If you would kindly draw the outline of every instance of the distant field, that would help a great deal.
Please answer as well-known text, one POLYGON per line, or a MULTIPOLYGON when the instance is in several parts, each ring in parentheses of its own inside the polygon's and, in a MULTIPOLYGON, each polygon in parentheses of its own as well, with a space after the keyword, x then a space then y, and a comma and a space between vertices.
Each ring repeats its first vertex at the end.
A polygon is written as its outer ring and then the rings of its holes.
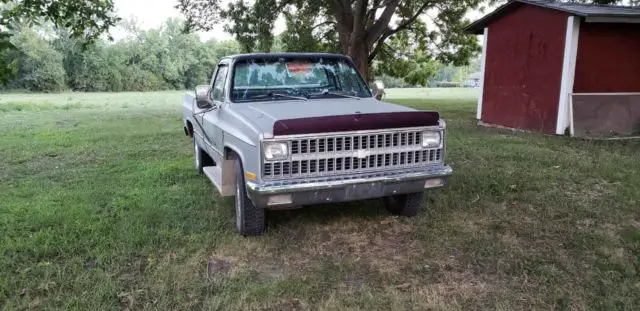
POLYGON ((476 100, 479 95, 479 88, 392 88, 384 90, 389 98, 410 99, 440 99, 464 101, 476 100))
POLYGON ((183 135, 179 108, 183 92, 70 94, 0 94, 0 309, 121 310, 469 310, 640 310, 640 142, 585 141, 477 127, 474 117, 477 89, 388 89, 388 100, 413 107, 438 110, 448 120, 447 162, 455 168, 449 187, 428 193, 426 215, 410 219, 391 217, 377 201, 312 207, 294 211, 268 213, 268 234, 257 238, 242 238, 235 234, 233 200, 214 195, 210 183, 193 169, 190 141, 183 135))

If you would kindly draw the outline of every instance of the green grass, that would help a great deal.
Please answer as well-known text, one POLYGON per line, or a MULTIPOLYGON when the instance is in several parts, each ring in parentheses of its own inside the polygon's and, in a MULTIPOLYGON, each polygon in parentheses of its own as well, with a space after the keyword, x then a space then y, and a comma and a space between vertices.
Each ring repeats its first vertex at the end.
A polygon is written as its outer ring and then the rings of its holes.
POLYGON ((0 309, 126 310, 155 309, 287 310, 292 309, 332 310, 479 309, 636 310, 640 308, 640 147, 639 141, 600 142, 479 128, 474 121, 476 90, 387 90, 391 101, 418 108, 439 110, 448 123, 448 161, 455 169, 448 188, 428 193, 428 209, 422 217, 410 219, 391 217, 377 201, 312 207, 268 214, 268 234, 260 238, 241 238, 234 231, 232 199, 222 199, 214 194, 208 181, 193 170, 190 141, 183 135, 179 110, 183 92, 100 94, 0 94, 0 309), (207 273, 208 263, 218 261, 226 268, 218 273, 207 273))

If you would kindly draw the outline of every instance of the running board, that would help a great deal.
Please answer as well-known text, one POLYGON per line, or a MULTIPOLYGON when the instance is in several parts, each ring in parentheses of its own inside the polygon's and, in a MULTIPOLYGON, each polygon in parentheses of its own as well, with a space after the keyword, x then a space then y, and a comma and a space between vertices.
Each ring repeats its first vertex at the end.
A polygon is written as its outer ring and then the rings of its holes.
POLYGON ((220 166, 208 166, 203 168, 203 172, 213 184, 222 197, 229 196, 235 196, 235 180, 231 181, 227 179, 223 179, 223 174, 222 170, 220 166))

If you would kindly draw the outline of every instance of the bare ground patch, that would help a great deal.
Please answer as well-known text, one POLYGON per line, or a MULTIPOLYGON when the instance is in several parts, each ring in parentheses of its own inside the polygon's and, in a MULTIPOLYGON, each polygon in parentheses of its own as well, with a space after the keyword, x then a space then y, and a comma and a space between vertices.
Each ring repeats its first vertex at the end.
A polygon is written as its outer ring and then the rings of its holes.
MULTIPOLYGON (((292 277, 306 279, 312 279, 320 277, 333 279, 319 309, 336 310, 341 306, 348 305, 349 297, 367 295, 384 297, 390 308, 405 308, 407 303, 419 308, 443 308, 459 300, 461 305, 468 299, 480 300, 489 294, 504 290, 513 285, 508 281, 501 280, 495 275, 483 275, 463 257, 469 254, 440 244, 440 248, 428 249, 429 245, 420 240, 414 231, 417 226, 410 220, 390 216, 367 220, 343 220, 298 228, 297 239, 287 246, 277 243, 268 243, 259 239, 247 239, 219 248, 209 256, 210 260, 224 259, 232 263, 232 275, 240 275, 248 271, 257 277, 254 281, 259 282, 292 277), (332 267, 326 268, 327 262, 332 267), (341 266, 349 267, 342 270, 341 266)), ((470 231, 481 231, 488 227, 487 223, 466 222, 470 231)), ((517 243, 510 233, 501 237, 506 245, 517 243)))
POLYGON ((399 273, 404 269, 411 266, 412 262, 424 254, 424 250, 419 242, 413 235, 413 225, 407 221, 394 217, 386 217, 381 219, 352 221, 342 220, 325 224, 317 224, 296 228, 302 231, 296 234, 303 239, 289 240, 290 244, 283 244, 276 241, 272 243, 267 243, 262 239, 246 239, 237 244, 229 245, 218 249, 209 257, 214 258, 225 258, 234 263, 235 269, 244 270, 254 270, 262 274, 273 275, 296 275, 303 276, 307 273, 318 268, 319 264, 325 261, 338 262, 345 261, 365 266, 378 273, 399 273))

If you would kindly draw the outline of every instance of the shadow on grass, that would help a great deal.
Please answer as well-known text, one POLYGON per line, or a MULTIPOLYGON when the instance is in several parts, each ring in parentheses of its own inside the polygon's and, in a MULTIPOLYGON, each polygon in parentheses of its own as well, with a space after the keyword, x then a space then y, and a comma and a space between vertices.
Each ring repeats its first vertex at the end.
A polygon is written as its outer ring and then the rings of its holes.
POLYGON ((385 217, 391 215, 386 210, 380 199, 367 200, 342 203, 313 205, 305 206, 299 209, 291 210, 284 210, 280 211, 276 210, 268 211, 268 225, 271 227, 278 227, 282 226, 320 224, 338 221, 347 219, 351 221, 368 220, 385 217))

